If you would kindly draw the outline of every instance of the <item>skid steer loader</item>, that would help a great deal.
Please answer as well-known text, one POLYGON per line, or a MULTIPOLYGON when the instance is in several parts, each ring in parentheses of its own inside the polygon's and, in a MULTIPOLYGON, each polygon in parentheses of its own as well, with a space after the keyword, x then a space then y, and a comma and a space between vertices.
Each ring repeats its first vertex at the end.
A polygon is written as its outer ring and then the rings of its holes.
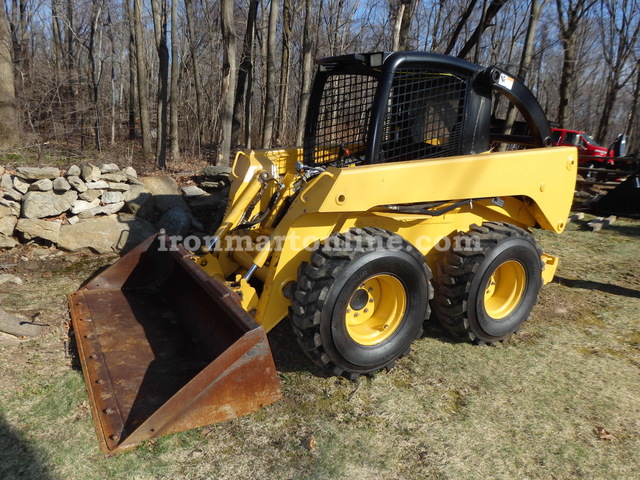
POLYGON ((331 372, 351 379, 392 367, 422 333, 423 321, 436 318, 453 334, 479 344, 501 342, 517 331, 532 311, 541 285, 552 280, 558 259, 543 253, 529 231, 533 226, 560 233, 564 229, 576 180, 577 150, 571 147, 550 148, 550 130, 538 102, 520 81, 497 67, 483 68, 453 57, 419 52, 352 54, 319 60, 306 120, 304 146, 297 148, 240 152, 234 161, 228 207, 223 222, 198 255, 163 234, 149 238, 70 296, 72 321, 101 448, 106 453, 118 453, 151 438, 243 415, 277 400, 282 394, 266 334, 287 316, 302 350, 317 364, 331 372), (492 97, 495 93, 507 98, 519 111, 528 127, 524 134, 508 135, 492 132, 492 97), (515 150, 492 152, 499 142, 519 146, 515 150))

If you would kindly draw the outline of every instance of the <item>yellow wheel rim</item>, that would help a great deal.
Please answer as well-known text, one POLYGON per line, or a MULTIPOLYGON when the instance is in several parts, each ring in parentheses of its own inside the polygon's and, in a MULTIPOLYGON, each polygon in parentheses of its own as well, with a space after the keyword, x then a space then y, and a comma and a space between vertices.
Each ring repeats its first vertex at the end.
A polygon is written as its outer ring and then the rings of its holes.
POLYGON ((520 262, 513 260, 509 260, 498 267, 491 276, 485 287, 484 294, 484 304, 486 313, 491 317, 498 320, 506 317, 516 309, 522 299, 526 285, 526 273, 524 268, 520 262))
POLYGON ((384 274, 370 277, 357 288, 350 298, 346 308, 345 317, 347 332, 354 341, 362 345, 376 345, 390 337, 397 329, 401 323, 405 313, 407 300, 405 289, 402 283, 394 276, 384 274))

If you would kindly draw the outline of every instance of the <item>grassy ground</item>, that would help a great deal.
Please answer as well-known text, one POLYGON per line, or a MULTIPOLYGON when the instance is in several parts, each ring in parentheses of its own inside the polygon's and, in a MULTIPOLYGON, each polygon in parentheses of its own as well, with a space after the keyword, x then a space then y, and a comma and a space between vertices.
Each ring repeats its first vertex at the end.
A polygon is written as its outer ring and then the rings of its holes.
POLYGON ((90 255, 65 255, 54 259, 34 260, 30 247, 24 247, 18 254, 0 256, 0 264, 19 264, 7 270, 26 280, 25 285, 0 286, 1 307, 30 316, 47 326, 44 336, 21 345, 0 347, 0 478, 5 479, 320 479, 605 479, 632 479, 640 469, 640 276, 640 221, 619 221, 596 234, 585 229, 586 220, 570 224, 563 236, 535 232, 545 250, 562 258, 555 282, 545 286, 531 318, 512 342, 496 347, 479 347, 453 341, 434 325, 392 372, 356 382, 321 375, 298 350, 285 321, 269 335, 284 390, 284 399, 267 408, 239 419, 166 437, 114 458, 106 458, 99 452, 81 372, 68 352, 68 311, 65 297, 108 259, 90 255))

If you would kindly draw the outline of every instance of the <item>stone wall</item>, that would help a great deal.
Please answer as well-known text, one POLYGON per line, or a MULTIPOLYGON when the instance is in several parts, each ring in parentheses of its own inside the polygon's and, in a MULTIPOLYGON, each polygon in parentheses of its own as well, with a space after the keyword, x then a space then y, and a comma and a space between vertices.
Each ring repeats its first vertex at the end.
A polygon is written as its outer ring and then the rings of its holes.
POLYGON ((64 250, 74 251, 88 248, 99 253, 118 252, 134 246, 143 239, 164 228, 168 234, 185 236, 192 233, 210 233, 220 216, 222 200, 228 190, 229 170, 221 167, 206 167, 203 176, 196 177, 200 185, 184 185, 180 189, 175 179, 167 176, 139 177, 132 167, 121 169, 114 163, 97 166, 91 164, 73 165, 63 172, 55 167, 18 167, 13 170, 0 166, 0 249, 12 248, 21 243, 33 241, 47 245, 52 244, 64 250))

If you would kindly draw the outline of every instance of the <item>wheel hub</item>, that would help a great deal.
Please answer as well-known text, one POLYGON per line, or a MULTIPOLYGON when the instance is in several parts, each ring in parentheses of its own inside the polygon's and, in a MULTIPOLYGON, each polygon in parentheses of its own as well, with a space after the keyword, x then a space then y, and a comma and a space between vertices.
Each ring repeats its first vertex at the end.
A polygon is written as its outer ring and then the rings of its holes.
POLYGON ((487 314, 494 319, 499 320, 505 318, 516 309, 523 297, 526 285, 526 273, 524 267, 519 261, 512 260, 503 263, 493 272, 486 285, 484 292, 484 306, 487 314))
POLYGON ((370 297, 369 293, 366 289, 361 287, 357 290, 352 297, 349 305, 352 310, 356 311, 361 310, 369 303, 370 297))
POLYGON ((407 299, 404 286, 400 280, 392 275, 383 274, 371 277, 361 284, 351 296, 345 314, 347 332, 353 340, 362 345, 375 345, 382 342, 388 338, 397 330, 405 314, 407 299))

